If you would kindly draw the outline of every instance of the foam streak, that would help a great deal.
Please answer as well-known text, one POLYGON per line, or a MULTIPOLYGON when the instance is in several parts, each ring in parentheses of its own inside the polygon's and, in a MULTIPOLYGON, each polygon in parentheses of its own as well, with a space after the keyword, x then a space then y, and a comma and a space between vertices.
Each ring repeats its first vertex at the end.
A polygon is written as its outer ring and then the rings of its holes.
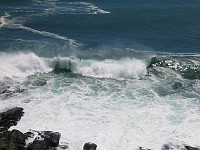
POLYGON ((0 23, 0 28, 4 27, 9 28, 20 29, 32 32, 38 34, 45 36, 51 37, 57 39, 62 40, 68 43, 70 47, 73 47, 71 48, 81 46, 82 44, 76 42, 75 40, 71 39, 68 38, 60 35, 44 31, 42 31, 30 28, 31 27, 22 26, 24 25, 18 24, 16 23, 16 19, 8 19, 10 16, 7 12, 5 16, 1 16, 0 21, 1 25, 0 23))

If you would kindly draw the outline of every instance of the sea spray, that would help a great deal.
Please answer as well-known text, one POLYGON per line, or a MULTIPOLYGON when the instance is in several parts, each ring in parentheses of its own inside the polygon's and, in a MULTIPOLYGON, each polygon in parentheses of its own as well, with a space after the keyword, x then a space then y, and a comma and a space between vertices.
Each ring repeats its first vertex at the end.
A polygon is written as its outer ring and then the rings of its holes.
POLYGON ((48 72, 52 70, 45 64, 44 60, 41 59, 43 58, 40 58, 33 53, 13 53, 11 54, 1 54, 0 57, 0 65, 1 63, 0 70, 0 78, 1 80, 6 77, 16 79, 23 79, 30 75, 41 72, 48 72))

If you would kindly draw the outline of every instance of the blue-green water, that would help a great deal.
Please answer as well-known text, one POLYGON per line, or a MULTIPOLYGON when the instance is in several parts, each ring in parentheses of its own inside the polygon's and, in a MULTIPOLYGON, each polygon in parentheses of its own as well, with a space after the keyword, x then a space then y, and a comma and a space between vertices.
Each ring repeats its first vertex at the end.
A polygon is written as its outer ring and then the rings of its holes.
POLYGON ((196 0, 188 1, 168 0, 164 1, 152 0, 108 0, 85 1, 43 0, 1 0, 0 5, 0 89, 7 88, 7 93, 0 94, 0 110, 15 106, 20 106, 24 108, 25 113, 18 125, 14 127, 26 132, 30 129, 37 130, 53 130, 62 133, 61 142, 69 143, 69 149, 74 150, 82 149, 83 144, 88 141, 95 142, 98 146, 98 150, 132 150, 142 147, 158 150, 165 144, 170 143, 177 146, 173 149, 180 149, 183 144, 199 147, 200 133, 200 47, 200 2, 196 0), (37 86, 38 80, 46 80, 47 84, 43 86, 37 86), (26 89, 19 93, 16 89, 26 89))

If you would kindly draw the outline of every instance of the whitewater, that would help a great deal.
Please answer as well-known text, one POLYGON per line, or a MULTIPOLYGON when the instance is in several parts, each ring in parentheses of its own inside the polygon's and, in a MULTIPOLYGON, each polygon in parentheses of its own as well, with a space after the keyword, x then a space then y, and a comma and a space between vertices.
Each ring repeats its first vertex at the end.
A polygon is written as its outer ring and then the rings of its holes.
POLYGON ((1 101, 1 110, 15 106, 19 106, 24 108, 25 114, 15 128, 25 132, 29 129, 40 130, 51 130, 60 132, 62 134, 61 143, 68 143, 69 149, 81 149, 84 143, 88 141, 96 143, 99 149, 105 150, 120 149, 136 149, 139 147, 144 147, 154 149, 161 149, 163 145, 171 143, 180 147, 184 144, 188 144, 192 146, 198 146, 200 132, 195 129, 199 129, 199 93, 200 85, 199 80, 191 81, 184 79, 178 73, 167 68, 156 68, 162 72, 159 77, 147 72, 147 67, 150 62, 134 58, 125 58, 117 60, 100 60, 80 59, 72 57, 63 57, 47 58, 39 57, 33 53, 1 54, 1 79, 8 83, 7 84, 13 87, 19 86, 25 88, 26 92, 17 94, 1 101), (47 85, 41 87, 26 85, 27 81, 32 82, 36 79, 42 79, 47 80, 47 85), (175 82, 181 82, 182 86, 174 88, 175 82), (53 72, 56 68, 61 70, 66 69, 66 72, 53 72), (6 68, 2 63, 7 64, 6 68), (67 72, 70 66, 71 71, 67 72))

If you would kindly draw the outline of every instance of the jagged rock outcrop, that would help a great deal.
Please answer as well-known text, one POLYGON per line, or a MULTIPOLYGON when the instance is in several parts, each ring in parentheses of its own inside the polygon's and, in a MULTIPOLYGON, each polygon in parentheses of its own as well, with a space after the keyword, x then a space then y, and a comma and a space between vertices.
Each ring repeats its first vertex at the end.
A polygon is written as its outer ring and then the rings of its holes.
POLYGON ((95 143, 93 143, 87 142, 89 143, 85 143, 83 147, 83 150, 96 150, 97 146, 95 143))
POLYGON ((19 107, 15 107, 15 108, 10 109, 4 112, 0 113, 0 132, 6 131, 7 130, 12 126, 18 125, 17 124, 17 123, 21 118, 22 117, 24 112, 23 113, 23 108, 19 107))
POLYGON ((27 149, 28 150, 38 150, 38 149, 42 150, 46 150, 58 147, 59 146, 59 142, 61 135, 59 132, 48 131, 44 131, 38 132, 40 131, 36 131, 32 132, 30 131, 26 133, 25 133, 27 140, 28 138, 32 138, 34 139, 33 142, 28 144, 27 149))
POLYGON ((17 130, 13 130, 11 131, 6 131, 2 133, 0 133, 0 150, 23 150, 27 149, 25 147, 25 137, 23 133, 17 130))

